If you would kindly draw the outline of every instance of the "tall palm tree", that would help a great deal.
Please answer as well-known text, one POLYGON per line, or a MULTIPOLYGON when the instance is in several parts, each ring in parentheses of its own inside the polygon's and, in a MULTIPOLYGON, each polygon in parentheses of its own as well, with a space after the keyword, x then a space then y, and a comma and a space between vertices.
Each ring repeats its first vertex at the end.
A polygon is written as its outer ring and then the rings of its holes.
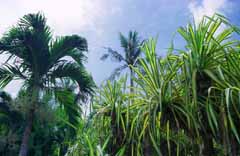
MULTIPOLYGON (((46 23, 46 19, 43 14, 39 13, 34 14, 27 14, 20 19, 17 25, 11 28, 0 40, 0 50, 1 54, 8 54, 9 57, 5 63, 0 68, 0 86, 3 87, 13 80, 20 79, 24 82, 24 85, 27 89, 29 100, 29 106, 27 116, 27 121, 22 139, 21 147, 19 153, 20 156, 27 156, 29 138, 31 133, 36 110, 40 104, 39 99, 40 96, 43 91, 59 92, 63 89, 58 85, 61 80, 70 79, 75 82, 81 95, 87 95, 92 94, 94 85, 92 78, 86 71, 83 62, 86 58, 84 52, 87 51, 87 40, 77 35, 65 36, 54 39, 49 27, 46 23)), ((58 96, 57 100, 66 99, 64 98, 59 98, 60 95, 67 97, 65 94, 57 94, 58 96)))
POLYGON ((110 79, 114 79, 116 75, 117 76, 120 75, 120 74, 123 70, 128 68, 130 72, 130 80, 131 92, 133 92, 133 86, 134 86, 133 82, 134 72, 132 68, 133 66, 134 68, 137 64, 137 58, 140 56, 141 52, 141 46, 143 43, 143 41, 141 41, 137 32, 135 31, 130 31, 127 38, 121 32, 119 35, 121 46, 123 48, 123 52, 121 53, 112 49, 113 48, 107 48, 107 53, 102 56, 101 59, 101 60, 105 60, 109 57, 110 57, 115 61, 123 64, 114 70, 110 77, 110 79))

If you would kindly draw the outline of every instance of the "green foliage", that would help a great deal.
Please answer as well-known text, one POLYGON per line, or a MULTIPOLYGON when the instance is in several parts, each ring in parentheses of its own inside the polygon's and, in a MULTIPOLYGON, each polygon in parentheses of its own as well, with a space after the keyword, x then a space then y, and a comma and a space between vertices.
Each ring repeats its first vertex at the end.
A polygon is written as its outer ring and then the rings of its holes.
MULTIPOLYGON (((157 56, 156 49, 156 39, 151 39, 145 42, 140 48, 144 55, 137 60, 138 66, 129 65, 135 74, 134 79, 136 85, 133 92, 126 91, 126 78, 111 82, 106 82, 97 93, 94 98, 89 118, 91 126, 87 128, 97 133, 97 138, 84 137, 81 139, 88 143, 86 146, 82 146, 76 149, 88 149, 88 155, 96 155, 99 148, 104 147, 103 153, 110 155, 153 156, 162 155, 238 155, 240 151, 239 148, 239 129, 237 124, 240 116, 239 103, 239 56, 239 41, 235 40, 231 37, 236 28, 230 24, 223 16, 216 14, 212 17, 204 17, 200 23, 196 24, 188 24, 187 27, 182 27, 178 29, 179 34, 185 39, 186 43, 185 49, 173 53, 174 45, 172 45, 168 53, 162 58, 157 56)), ((78 153, 77 150, 71 152, 78 153)))
POLYGON ((232 35, 235 31, 239 32, 237 27, 230 24, 225 17, 216 14, 211 17, 204 17, 200 23, 189 24, 185 27, 179 27, 178 32, 186 42, 184 49, 175 51, 173 43, 164 57, 158 57, 156 50, 157 40, 152 38, 140 44, 137 32, 130 32, 128 39, 120 33, 120 39, 125 55, 124 56, 108 47, 108 53, 101 58, 105 59, 110 56, 119 62, 124 62, 123 66, 117 68, 118 72, 128 67, 132 73, 130 79, 132 83, 128 85, 127 76, 113 81, 106 81, 96 90, 93 97, 89 98, 93 91, 94 85, 82 63, 86 58, 83 52, 87 49, 86 40, 76 35, 63 37, 53 40, 48 27, 44 26, 46 22, 40 13, 34 16, 30 14, 22 19, 19 25, 6 34, 1 41, 0 47, 2 51, 10 53, 13 59, 19 58, 21 63, 16 65, 6 64, 0 68, 0 85, 3 87, 13 79, 17 78, 25 80, 25 85, 17 98, 13 100, 6 94, 0 94, 2 100, 0 104, 0 130, 1 142, 5 147, 0 149, 0 154, 8 155, 12 152, 16 155, 20 145, 19 140, 27 122, 27 101, 32 100, 33 96, 29 96, 29 88, 37 70, 41 85, 38 96, 39 103, 36 108, 32 133, 30 137, 29 155, 81 156, 167 156, 224 155, 231 155, 236 156, 240 154, 240 133, 238 124, 240 120, 240 83, 239 79, 240 63, 240 52, 239 41, 234 39, 232 35), (26 36, 36 37, 31 42, 32 48, 37 48, 35 42, 39 42, 43 45, 36 51, 32 51, 22 41, 27 43, 26 36), (79 101, 90 104, 88 109, 82 110, 79 101), (17 146, 11 149, 8 140, 16 136, 13 144, 17 146), (48 60, 44 64, 40 64, 35 56, 48 60), (22 118, 23 123, 18 123, 16 119, 18 113, 18 118, 22 118), (86 118, 81 115, 82 111, 88 112, 86 118), (63 56, 72 57, 72 61, 66 60, 63 56), (12 38, 17 39, 19 42, 13 42, 12 38), (24 28, 24 32, 20 31, 19 27, 24 28), (37 51, 43 50, 41 54, 37 51), (41 32, 40 36, 37 32, 41 32))

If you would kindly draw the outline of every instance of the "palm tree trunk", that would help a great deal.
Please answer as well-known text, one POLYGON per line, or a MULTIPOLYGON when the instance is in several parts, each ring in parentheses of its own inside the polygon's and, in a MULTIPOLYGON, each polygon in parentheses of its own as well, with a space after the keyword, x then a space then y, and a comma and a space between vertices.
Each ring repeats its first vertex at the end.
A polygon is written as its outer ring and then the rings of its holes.
POLYGON ((239 148, 237 144, 237 140, 236 142, 235 138, 232 137, 231 140, 231 145, 230 149, 231 147, 231 152, 232 156, 237 156, 239 148))
POLYGON ((133 93, 134 91, 133 86, 134 88, 134 81, 133 83, 134 73, 132 68, 130 68, 130 85, 131 89, 130 87, 130 93, 133 93))
MULTIPOLYGON (((207 75, 205 73, 201 72, 198 71, 196 74, 196 80, 197 84, 196 85, 197 97, 199 101, 202 100, 206 101, 205 100, 205 99, 208 95, 208 90, 211 86, 211 78, 207 75)), ((203 139, 203 150, 202 152, 204 156, 211 156, 215 155, 215 151, 213 143, 213 136, 209 124, 206 124, 204 128, 204 129, 201 130, 201 134, 203 139)), ((202 123, 206 123, 208 120, 208 119, 205 107, 200 109, 200 112, 202 116, 202 123)))
POLYGON ((31 133, 33 122, 34 116, 34 112, 33 110, 29 112, 29 115, 26 127, 25 128, 23 136, 21 145, 20 149, 19 156, 27 156, 28 146, 29 138, 31 133))
POLYGON ((31 88, 33 89, 29 91, 32 91, 32 96, 30 96, 31 98, 32 104, 31 102, 30 108, 28 113, 27 124, 25 128, 24 133, 22 139, 21 145, 19 153, 19 156, 27 156, 28 148, 28 144, 32 129, 33 125, 35 111, 35 107, 38 102, 39 91, 40 89, 37 85, 31 88))
MULTIPOLYGON (((227 155, 228 154, 229 140, 228 142, 229 138, 228 137, 227 130, 224 124, 220 124, 220 131, 222 135, 221 138, 223 139, 221 139, 223 146, 223 151, 224 155, 227 155)), ((226 112, 224 106, 220 106, 220 122, 222 123, 226 123, 226 112)))
POLYGON ((215 152, 213 144, 212 136, 207 134, 205 134, 207 135, 203 137, 204 146, 203 151, 203 156, 211 156, 215 155, 215 152))

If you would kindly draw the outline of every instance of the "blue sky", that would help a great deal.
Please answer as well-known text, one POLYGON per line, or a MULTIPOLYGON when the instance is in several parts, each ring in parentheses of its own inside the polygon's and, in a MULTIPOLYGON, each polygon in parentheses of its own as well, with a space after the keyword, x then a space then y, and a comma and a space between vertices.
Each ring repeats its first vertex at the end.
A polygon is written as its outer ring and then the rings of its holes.
MULTIPOLYGON (((120 32, 127 35, 129 30, 134 30, 138 31, 141 37, 144 38, 154 37, 158 36, 158 53, 163 55, 168 47, 173 36, 179 26, 185 26, 194 16, 196 20, 200 20, 203 15, 212 15, 215 11, 225 15, 236 24, 240 26, 240 1, 236 0, 66 0, 68 1, 60 0, 43 0, 39 1, 31 0, 14 0, 4 1, 2 0, 0 7, 1 22, 0 25, 0 34, 6 31, 11 25, 15 24, 18 19, 25 14, 40 11, 42 11, 48 19, 48 23, 52 28, 56 36, 61 35, 79 34, 88 40, 89 47, 88 62, 86 65, 88 70, 93 76, 97 84, 99 84, 110 75, 113 70, 118 64, 109 61, 103 62, 99 59, 104 52, 107 52, 102 48, 106 46, 121 51, 119 43, 118 34, 120 32)), ((15 96, 21 83, 15 82, 7 86, 6 90, 15 96)), ((177 34, 174 39, 174 43, 176 47, 183 47, 184 43, 177 34)), ((2 56, 0 61, 4 59, 2 56)))

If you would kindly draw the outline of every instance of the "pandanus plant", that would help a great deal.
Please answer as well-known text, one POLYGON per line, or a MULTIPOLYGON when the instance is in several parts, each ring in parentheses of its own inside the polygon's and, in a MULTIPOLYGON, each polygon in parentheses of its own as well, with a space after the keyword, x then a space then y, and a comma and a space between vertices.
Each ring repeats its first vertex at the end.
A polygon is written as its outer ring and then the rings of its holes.
MULTIPOLYGON (((110 133, 110 137, 108 142, 108 146, 107 150, 109 154, 113 155, 117 155, 118 151, 124 150, 124 147, 127 142, 126 143, 127 138, 127 134, 129 119, 129 101, 127 97, 126 90, 126 76, 125 78, 121 78, 120 80, 112 82, 112 83, 108 80, 105 85, 104 84, 100 90, 99 90, 97 95, 98 95, 94 100, 94 109, 97 113, 96 117, 97 123, 98 121, 100 122, 104 122, 104 125, 100 126, 99 124, 100 129, 106 129, 105 134, 110 133)), ((101 139, 105 140, 107 136, 103 135, 104 136, 106 136, 101 139)))
POLYGON ((239 155, 239 151, 240 139, 238 125, 237 125, 240 119, 239 95, 240 91, 240 83, 238 79, 239 75, 240 66, 240 54, 239 47, 235 46, 228 48, 225 54, 225 61, 221 63, 215 73, 209 73, 211 77, 215 83, 209 92, 209 102, 216 111, 211 111, 208 116, 209 116, 209 123, 211 123, 212 132, 213 131, 217 141, 221 144, 224 150, 223 151, 225 155, 231 155, 235 156, 239 155))
POLYGON ((140 139, 142 142, 142 148, 141 155, 158 155, 169 154, 167 155, 175 154, 179 155, 181 153, 183 154, 181 150, 185 146, 189 139, 183 130, 187 127, 187 122, 185 122, 189 117, 187 114, 183 101, 180 96, 183 89, 179 86, 181 82, 178 73, 180 68, 182 64, 180 59, 175 55, 170 52, 167 54, 165 58, 161 58, 157 57, 156 48, 156 40, 151 39, 143 45, 142 49, 144 52, 144 57, 141 59, 139 59, 139 65, 143 68, 133 68, 136 73, 137 77, 135 81, 139 86, 135 107, 138 108, 139 114, 143 114, 136 119, 141 121, 144 126, 137 134, 142 134, 142 138, 140 139))
POLYGON ((225 61, 225 53, 229 47, 233 46, 234 42, 230 38, 233 31, 233 27, 229 27, 222 29, 225 23, 227 25, 227 20, 220 15, 216 14, 211 17, 204 17, 200 23, 188 24, 187 27, 182 27, 177 30, 184 39, 185 39, 186 43, 186 49, 180 52, 182 56, 183 64, 181 71, 182 71, 185 87, 186 85, 186 103, 193 103, 191 108, 195 118, 198 120, 199 126, 199 131, 196 132, 197 135, 201 135, 204 147, 202 155, 215 155, 213 135, 214 135, 211 129, 212 125, 208 118, 211 113, 214 106, 208 103, 207 104, 208 91, 213 85, 211 74, 217 70, 217 67, 225 61))
POLYGON ((67 97, 66 94, 60 94, 64 89, 58 85, 61 80, 67 79, 71 79, 74 83, 78 85, 78 90, 81 96, 93 93, 94 84, 92 78, 86 71, 83 62, 86 58, 85 53, 87 50, 87 40, 77 35, 65 36, 59 37, 55 39, 53 38, 52 33, 49 27, 46 23, 46 19, 42 13, 38 13, 36 14, 27 14, 20 19, 17 25, 13 27, 7 32, 3 36, 0 41, 0 48, 1 54, 7 54, 8 58, 7 60, 0 69, 0 84, 2 88, 15 79, 19 79, 23 81, 28 93, 29 101, 29 106, 26 119, 26 123, 19 154, 21 156, 27 156, 28 144, 32 129, 36 110, 40 104, 39 99, 41 92, 48 91, 54 92, 58 96, 57 100, 62 100, 66 98, 59 98, 59 96, 63 96, 67 97))

